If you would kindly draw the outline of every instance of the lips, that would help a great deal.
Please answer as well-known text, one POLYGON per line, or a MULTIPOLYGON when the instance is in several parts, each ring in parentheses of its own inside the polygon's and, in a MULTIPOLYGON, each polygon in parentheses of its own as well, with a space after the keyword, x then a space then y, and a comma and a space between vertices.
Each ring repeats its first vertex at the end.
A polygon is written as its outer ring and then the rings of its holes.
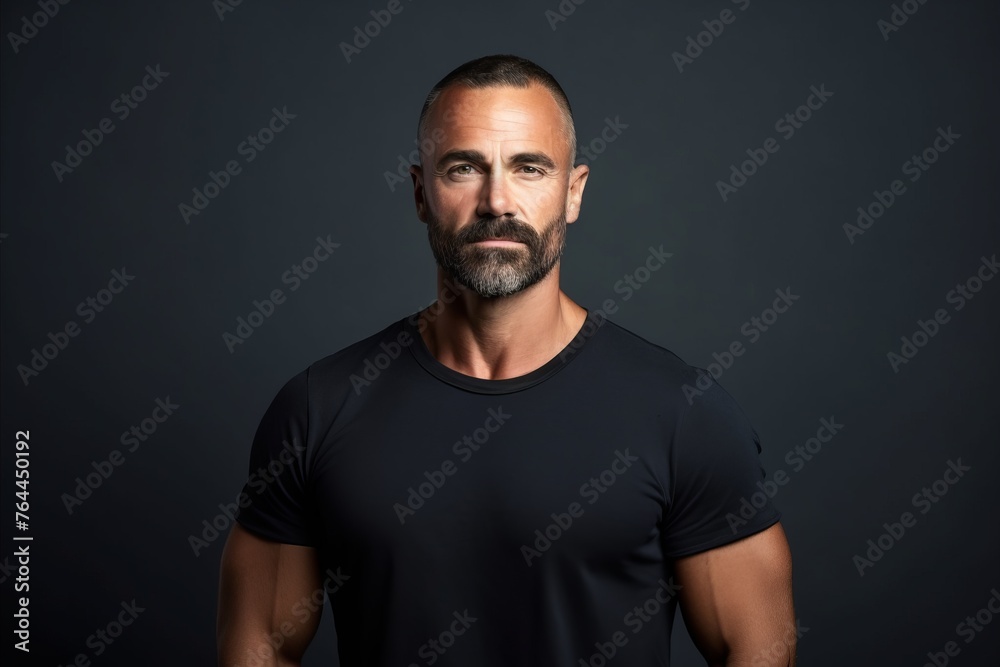
POLYGON ((504 238, 493 237, 489 238, 481 239, 473 242, 484 242, 495 241, 510 242, 521 243, 519 240, 510 238, 504 238))

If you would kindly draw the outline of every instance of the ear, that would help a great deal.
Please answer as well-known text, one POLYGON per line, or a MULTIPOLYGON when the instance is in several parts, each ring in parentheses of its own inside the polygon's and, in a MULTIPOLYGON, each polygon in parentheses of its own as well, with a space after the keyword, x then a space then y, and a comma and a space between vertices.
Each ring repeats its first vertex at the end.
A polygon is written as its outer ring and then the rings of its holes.
POLYGON ((414 190, 414 194, 417 216, 422 222, 427 223, 427 207, 423 182, 422 166, 418 165, 412 165, 408 168, 412 178, 414 190))
POLYGON ((581 209, 583 192, 589 175, 589 165, 582 164, 577 166, 570 172, 568 194, 566 201, 566 206, 565 215, 567 223, 575 222, 579 215, 581 209))

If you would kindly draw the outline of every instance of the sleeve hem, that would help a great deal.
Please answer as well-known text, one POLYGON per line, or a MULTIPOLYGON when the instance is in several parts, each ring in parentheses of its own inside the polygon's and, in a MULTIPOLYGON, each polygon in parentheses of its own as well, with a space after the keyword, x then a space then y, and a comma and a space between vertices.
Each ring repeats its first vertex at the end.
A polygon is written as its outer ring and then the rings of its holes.
POLYGON ((258 537, 271 541, 286 544, 316 548, 317 544, 308 537, 302 536, 290 536, 286 534, 281 534, 269 527, 248 520, 243 516, 239 516, 236 521, 244 528, 258 537))
POLYGON ((704 539, 700 542, 673 550, 665 554, 670 559, 692 555, 737 541, 762 531, 776 524, 781 518, 781 512, 776 510, 753 523, 743 527, 742 529, 735 533, 728 530, 723 533, 717 533, 704 539))

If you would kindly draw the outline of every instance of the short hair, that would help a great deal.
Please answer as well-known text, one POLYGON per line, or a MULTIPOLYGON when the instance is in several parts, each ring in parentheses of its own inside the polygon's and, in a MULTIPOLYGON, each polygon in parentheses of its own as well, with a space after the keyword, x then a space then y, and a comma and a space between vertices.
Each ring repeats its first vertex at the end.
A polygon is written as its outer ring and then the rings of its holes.
POLYGON ((461 85, 476 89, 507 86, 518 88, 527 88, 532 84, 541 85, 552 94, 559 107, 563 117, 567 136, 570 146, 570 169, 574 166, 576 158, 576 139, 575 126, 571 107, 568 98, 560 85, 550 73, 530 60, 510 54, 497 54, 485 56, 466 62, 450 72, 433 87, 427 96, 420 113, 417 129, 417 141, 420 146, 425 130, 426 119, 430 109, 444 89, 452 85, 461 85))

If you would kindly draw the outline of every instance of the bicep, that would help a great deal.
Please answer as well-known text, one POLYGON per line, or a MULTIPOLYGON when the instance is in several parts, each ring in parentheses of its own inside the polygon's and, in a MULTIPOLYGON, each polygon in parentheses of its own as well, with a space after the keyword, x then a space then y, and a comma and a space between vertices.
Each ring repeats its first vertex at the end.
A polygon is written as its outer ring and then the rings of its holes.
POLYGON ((777 523, 768 528, 731 543, 673 561, 675 576, 680 585, 679 602, 689 632, 695 644, 711 665, 720 665, 737 656, 762 664, 793 665, 796 637, 792 594, 791 555, 782 525, 777 523))
POLYGON ((322 601, 322 585, 317 552, 314 548, 270 541, 257 536, 236 523, 227 540, 222 555, 217 626, 220 665, 245 664, 250 654, 261 656, 278 654, 275 664, 297 663, 315 634, 322 610, 322 603, 313 604, 316 594, 322 601))

